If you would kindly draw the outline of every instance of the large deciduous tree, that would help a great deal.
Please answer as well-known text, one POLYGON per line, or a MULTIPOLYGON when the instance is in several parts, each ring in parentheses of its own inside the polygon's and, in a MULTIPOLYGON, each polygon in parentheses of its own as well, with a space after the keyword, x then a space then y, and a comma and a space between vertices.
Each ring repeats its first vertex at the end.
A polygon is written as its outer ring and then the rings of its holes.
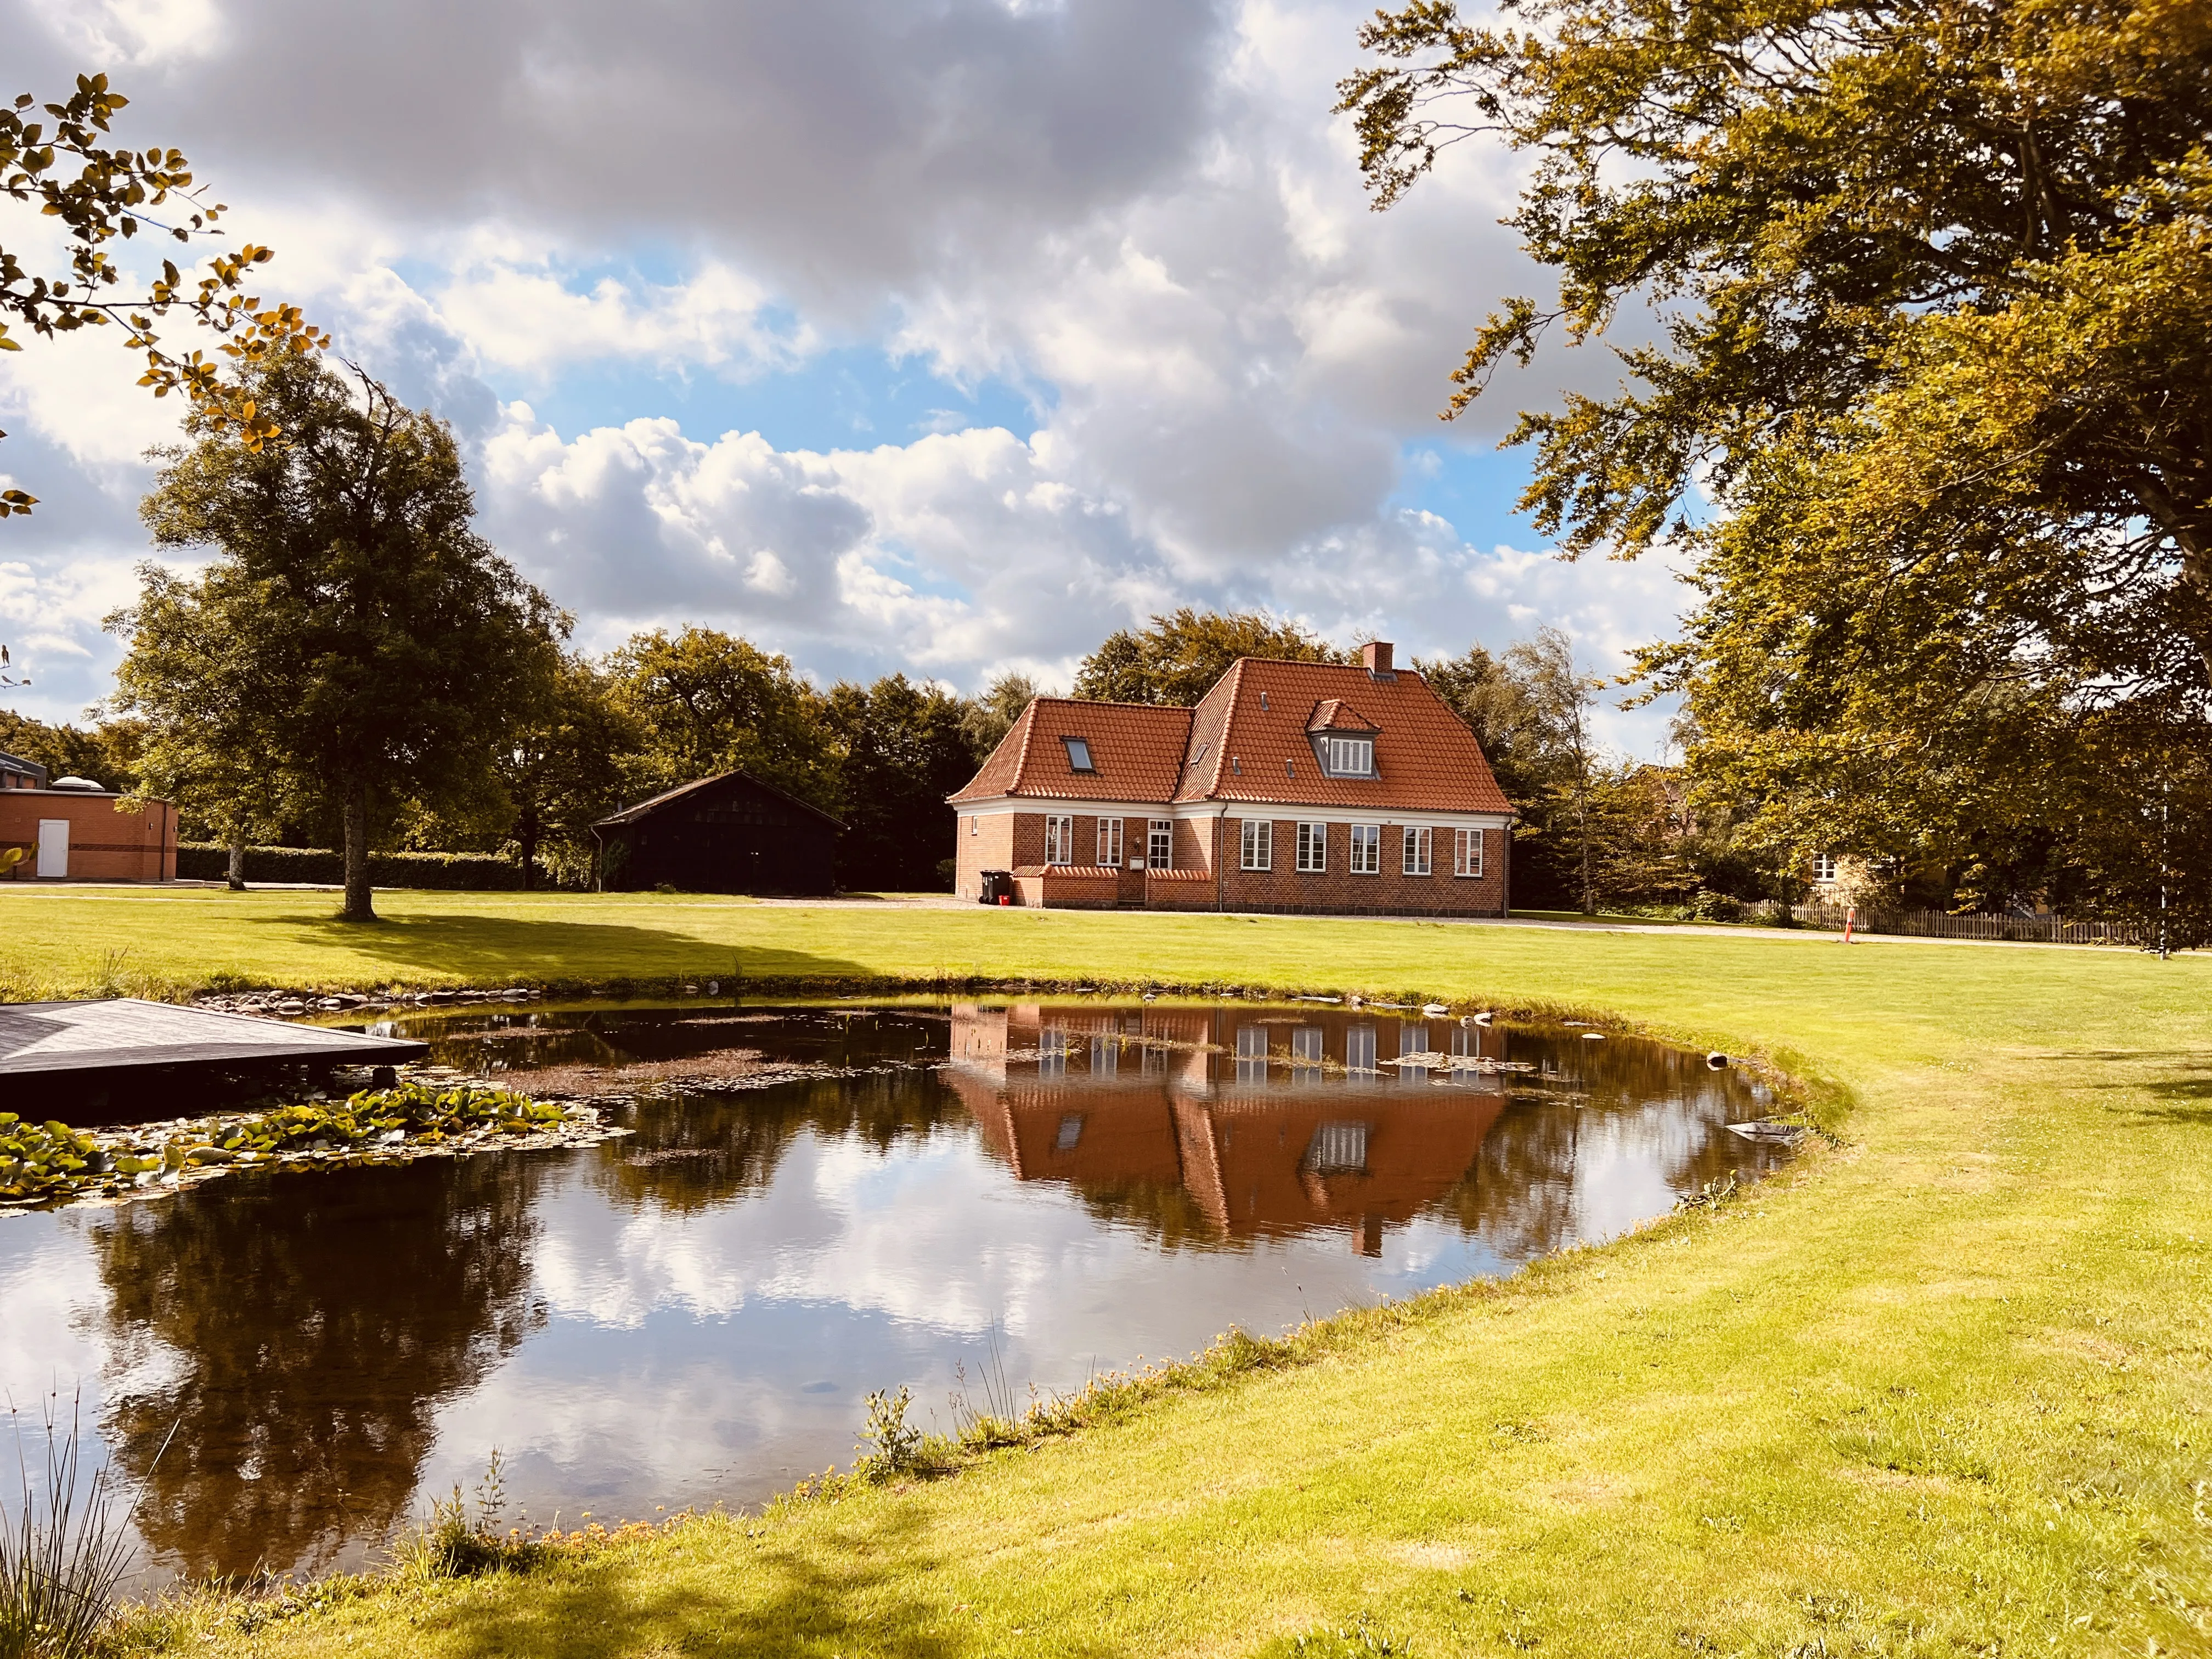
POLYGON ((556 872, 574 872, 588 861, 590 823, 619 805, 646 738, 635 719, 617 704, 605 679, 591 662, 562 653, 548 642, 517 686, 520 716, 494 757, 494 769, 512 813, 511 831, 526 890, 535 886, 550 847, 556 872))
POLYGON ((1299 624, 1258 612, 1200 612, 1187 605, 1169 615, 1155 615, 1145 629, 1114 632, 1079 665, 1073 695, 1079 699, 1182 706, 1194 705, 1240 656, 1326 662, 1348 662, 1350 656, 1310 634, 1299 624))
POLYGON ((2176 855, 2172 813, 2212 805, 2212 10, 2186 0, 1800 0, 1790 4, 1522 0, 1498 27, 1470 26, 1446 0, 1422 0, 1364 27, 1372 64, 1342 84, 1379 206, 1393 201, 1458 139, 1489 132, 1532 155, 1534 166, 1511 224, 1559 280, 1557 300, 1501 302, 1457 372, 1454 413, 1553 329, 1574 343, 1626 332, 1622 390, 1523 415, 1510 436, 1536 449, 1526 506, 1568 553, 1633 554, 1672 540, 1694 556, 1702 601, 1684 639, 1646 658, 1656 684, 1688 694, 1701 735, 1691 764, 1776 842, 2002 861, 2139 907, 2176 855), (2166 850, 2149 843, 2154 801, 2165 802, 2166 850))
MULTIPOLYGON (((221 731, 228 706, 203 707, 197 692, 213 686, 241 700, 243 730, 289 778, 319 793, 343 822, 346 920, 374 920, 367 861, 372 835, 401 801, 431 802, 479 787, 518 713, 508 694, 556 631, 553 607, 472 529, 473 501, 452 434, 441 422, 406 408, 365 373, 341 375, 314 357, 284 354, 247 365, 244 392, 282 428, 281 441, 249 444, 233 425, 196 413, 194 445, 171 452, 142 511, 158 546, 216 556, 197 583, 173 596, 196 613, 203 634, 230 630, 236 658, 214 677, 170 668, 167 633, 136 637, 119 680, 118 705, 145 717, 157 734, 210 720, 221 731)), ((139 619, 126 613, 115 624, 131 634, 139 619)))
POLYGON ((954 838, 957 819, 945 799, 970 781, 978 757, 967 731, 968 706, 935 685, 915 685, 897 673, 865 687, 847 682, 833 687, 825 702, 824 721, 839 743, 839 813, 846 826, 839 842, 837 866, 840 885, 914 890, 951 886, 939 876, 954 838))
POLYGON ((742 769, 828 811, 836 810, 835 746, 820 718, 820 695, 799 675, 787 657, 762 650, 742 638, 695 625, 672 637, 662 629, 638 635, 609 657, 605 665, 615 702, 646 733, 641 763, 647 782, 663 789, 732 769, 742 769))

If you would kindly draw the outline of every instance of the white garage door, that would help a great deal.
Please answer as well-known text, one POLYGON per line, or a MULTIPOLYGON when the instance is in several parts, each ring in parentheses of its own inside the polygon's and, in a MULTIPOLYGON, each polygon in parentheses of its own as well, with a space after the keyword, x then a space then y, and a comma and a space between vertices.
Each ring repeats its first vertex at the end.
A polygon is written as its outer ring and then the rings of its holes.
POLYGON ((39 878, 66 878, 69 872, 69 841, 70 824, 70 820, 40 820, 39 825, 36 872, 39 878))

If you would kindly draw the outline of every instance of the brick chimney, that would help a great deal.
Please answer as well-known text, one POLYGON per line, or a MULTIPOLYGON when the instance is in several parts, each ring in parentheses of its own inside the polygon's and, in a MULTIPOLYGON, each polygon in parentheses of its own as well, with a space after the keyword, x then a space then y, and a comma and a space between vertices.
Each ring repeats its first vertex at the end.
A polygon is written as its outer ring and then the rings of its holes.
POLYGON ((1388 641, 1372 641, 1362 646, 1361 657, 1364 666, 1373 676, 1387 675, 1393 672, 1393 644, 1388 641))

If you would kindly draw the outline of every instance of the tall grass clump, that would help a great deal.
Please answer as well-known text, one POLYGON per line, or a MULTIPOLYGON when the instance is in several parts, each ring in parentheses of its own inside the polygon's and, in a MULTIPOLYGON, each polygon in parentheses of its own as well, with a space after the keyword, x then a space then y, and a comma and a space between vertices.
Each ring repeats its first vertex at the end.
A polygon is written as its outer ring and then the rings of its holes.
POLYGON ((495 1448, 471 1503, 457 1482, 449 1498, 434 1498, 423 1524, 401 1541, 394 1562, 400 1576, 422 1580, 477 1577, 494 1572, 526 1571, 539 1564, 548 1547, 521 1527, 502 1528, 507 1510, 501 1454, 495 1448))
POLYGON ((75 1396, 65 1429, 56 1407, 56 1396, 49 1396, 42 1425, 45 1440, 43 1480, 34 1482, 21 1415, 11 1407, 9 1415, 19 1469, 19 1504, 0 1504, 0 1659, 71 1659, 88 1652, 111 1616, 116 1590, 130 1568, 135 1550, 129 1527, 137 1498, 125 1498, 118 1479, 105 1466, 85 1477, 78 1455, 82 1396, 75 1396))

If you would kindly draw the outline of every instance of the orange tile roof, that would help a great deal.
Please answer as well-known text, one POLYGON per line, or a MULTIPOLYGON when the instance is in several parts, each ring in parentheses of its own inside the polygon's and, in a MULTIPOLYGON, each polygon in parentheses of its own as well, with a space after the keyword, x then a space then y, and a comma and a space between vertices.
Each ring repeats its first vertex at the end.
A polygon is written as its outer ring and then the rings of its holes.
POLYGON ((1150 802, 1169 801, 1182 774, 1193 711, 1186 708, 1035 698, 969 784, 948 799, 957 804, 1009 797, 1150 802), (1088 746, 1095 772, 1075 772, 1062 738, 1081 738, 1088 746))
POLYGON ((1206 800, 1393 811, 1511 813, 1472 732, 1413 670, 1377 676, 1359 666, 1241 658, 1193 709, 1036 698, 969 785, 949 799, 955 805, 1017 796, 1045 799, 1200 802, 1206 800), (1322 776, 1308 734, 1324 730, 1374 732, 1376 776, 1364 779, 1322 776), (1073 771, 1062 738, 1085 738, 1097 770, 1092 775, 1073 771))
POLYGON ((1511 812, 1471 731, 1433 692, 1419 672, 1403 669, 1387 678, 1372 676, 1364 667, 1244 659, 1201 702, 1194 723, 1194 739, 1204 731, 1211 748, 1175 799, 1435 811, 1511 812), (1311 723, 1331 700, 1339 703, 1331 725, 1341 730, 1352 713, 1375 732, 1375 778, 1329 778, 1321 775, 1308 734, 1311 723))
POLYGON ((1307 723, 1306 729, 1310 733, 1333 730, 1340 731, 1372 732, 1379 728, 1340 698, 1328 698, 1320 702, 1307 723))

